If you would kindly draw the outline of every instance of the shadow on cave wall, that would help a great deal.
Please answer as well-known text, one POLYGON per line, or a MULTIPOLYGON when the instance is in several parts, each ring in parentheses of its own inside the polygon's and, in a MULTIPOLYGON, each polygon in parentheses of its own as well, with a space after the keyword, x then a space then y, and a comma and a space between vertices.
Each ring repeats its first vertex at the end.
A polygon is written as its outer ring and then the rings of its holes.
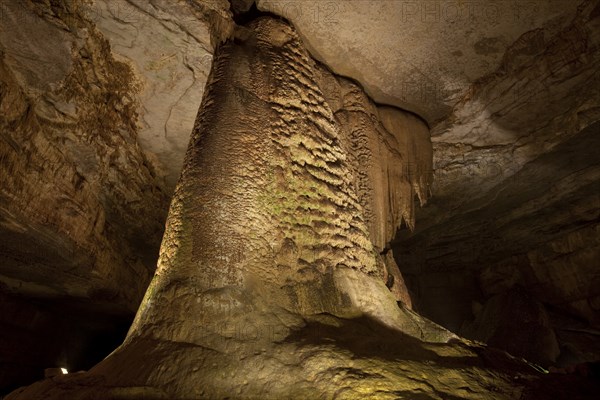
MULTIPOLYGON (((600 182, 597 177, 600 166, 597 151, 600 146, 600 122, 596 122, 547 153, 528 163, 516 174, 500 183, 483 196, 473 200, 462 208, 466 212, 455 215, 441 224, 394 243, 394 253, 412 295, 416 310, 436 322, 459 334, 465 323, 473 320, 475 311, 491 296, 519 286, 539 301, 592 325, 598 321, 571 308, 564 296, 563 286, 569 283, 566 278, 554 281, 538 276, 529 263, 528 253, 573 232, 593 232, 600 221, 598 213, 599 207, 600 182), (502 262, 511 265, 512 276, 506 274, 502 262)), ((590 263, 578 265, 578 294, 589 299, 600 296, 600 277, 593 256, 590 263)), ((598 252, 592 245, 580 251, 598 252)))
POLYGON ((32 300, 0 292, 0 353, 2 357, 0 361, 0 397, 19 387, 44 378, 44 369, 49 368, 65 368, 71 372, 87 370, 99 362, 123 342, 134 315, 98 311, 86 303, 75 303, 72 299, 32 300))

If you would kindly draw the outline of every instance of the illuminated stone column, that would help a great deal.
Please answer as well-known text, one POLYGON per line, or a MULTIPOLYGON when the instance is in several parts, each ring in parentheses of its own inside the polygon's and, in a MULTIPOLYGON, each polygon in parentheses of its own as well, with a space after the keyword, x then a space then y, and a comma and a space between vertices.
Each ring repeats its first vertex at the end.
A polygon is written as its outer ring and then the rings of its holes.
POLYGON ((220 347, 225 332, 238 332, 250 323, 260 327, 281 324, 281 314, 298 316, 326 313, 348 318, 367 315, 386 325, 420 337, 422 333, 410 314, 403 313, 385 285, 383 262, 371 242, 363 207, 354 188, 355 176, 338 124, 316 80, 314 62, 307 54, 293 29, 287 23, 264 17, 239 34, 245 38, 222 45, 218 51, 187 154, 183 173, 172 202, 157 271, 127 340, 140 336, 220 347))

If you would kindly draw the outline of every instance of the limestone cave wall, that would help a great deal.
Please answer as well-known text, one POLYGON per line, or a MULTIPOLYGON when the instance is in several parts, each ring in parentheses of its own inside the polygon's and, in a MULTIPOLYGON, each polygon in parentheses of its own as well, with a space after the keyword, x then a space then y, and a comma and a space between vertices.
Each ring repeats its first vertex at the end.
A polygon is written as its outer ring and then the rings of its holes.
MULTIPOLYGON (((577 12, 556 35, 544 29, 527 32, 507 50, 498 70, 473 84, 469 93, 455 107, 451 116, 433 127, 431 132, 434 150, 434 178, 432 202, 417 212, 418 225, 413 235, 401 233, 394 247, 418 311, 454 331, 464 333, 465 326, 479 322, 482 305, 494 304, 514 291, 525 291, 530 302, 527 307, 540 310, 538 317, 548 322, 537 324, 539 335, 551 326, 559 340, 538 355, 543 359, 561 362, 562 358, 554 349, 559 343, 566 363, 598 357, 593 334, 580 329, 598 326, 599 250, 597 236, 600 198, 599 169, 596 152, 599 142, 600 97, 598 76, 599 48, 599 4, 588 0, 579 5, 577 12), (579 340, 573 331, 579 330, 579 340)), ((518 332, 522 311, 514 307, 512 314, 497 315, 496 323, 518 332)), ((514 354, 526 355, 536 345, 537 335, 524 332, 529 337, 514 354)), ((508 347, 516 335, 504 332, 497 341, 508 347)), ((487 334, 471 332, 474 338, 484 341, 487 334)))
POLYGON ((416 340, 446 341, 457 333, 548 367, 599 359, 600 299, 600 166, 597 155, 600 137, 600 1, 482 2, 468 9, 461 2, 453 19, 442 13, 452 1, 425 8, 406 2, 319 1, 133 0, 9 0, 0 6, 0 394, 41 378, 46 367, 91 368, 121 342, 138 311, 124 347, 89 373, 62 377, 63 386, 45 380, 14 398, 109 395, 116 398, 250 395, 292 388, 303 396, 327 395, 338 389, 350 398, 380 386, 389 396, 425 393, 442 398, 483 398, 497 386, 500 398, 533 397, 531 369, 524 363, 466 341, 434 346, 416 340), (279 370, 293 371, 284 383, 273 386, 272 376, 279 370), (205 383, 205 392, 196 393, 198 380, 205 383), (509 371, 520 371, 518 383, 509 371), (398 358, 411 368, 395 365, 398 358))

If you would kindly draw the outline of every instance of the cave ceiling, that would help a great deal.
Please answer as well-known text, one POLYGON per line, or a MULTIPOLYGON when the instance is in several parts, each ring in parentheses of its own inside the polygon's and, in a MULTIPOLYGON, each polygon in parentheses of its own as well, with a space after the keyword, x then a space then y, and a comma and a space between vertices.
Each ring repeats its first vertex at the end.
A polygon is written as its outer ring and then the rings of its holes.
MULTIPOLYGON (((483 145, 512 140, 509 129, 499 129, 484 136, 471 133, 472 127, 462 126, 450 132, 440 125, 451 116, 456 105, 469 96, 475 83, 499 72, 506 56, 526 58, 543 51, 552 37, 571 23, 577 8, 577 2, 552 1, 454 2, 353 1, 261 1, 257 2, 259 9, 288 18, 297 28, 313 57, 323 62, 335 73, 358 81, 375 101, 396 106, 416 113, 433 128, 432 136, 446 134, 456 141, 466 138, 465 142, 483 145)), ((194 1, 97 0, 86 11, 110 43, 115 55, 132 63, 142 83, 140 144, 155 162, 169 189, 173 188, 179 175, 186 146, 211 64, 214 41, 228 29, 226 21, 216 27, 213 20, 194 13, 194 1)), ((213 1, 203 2, 225 14, 228 7, 227 1, 213 1)), ((530 87, 517 95, 526 96, 530 87)))

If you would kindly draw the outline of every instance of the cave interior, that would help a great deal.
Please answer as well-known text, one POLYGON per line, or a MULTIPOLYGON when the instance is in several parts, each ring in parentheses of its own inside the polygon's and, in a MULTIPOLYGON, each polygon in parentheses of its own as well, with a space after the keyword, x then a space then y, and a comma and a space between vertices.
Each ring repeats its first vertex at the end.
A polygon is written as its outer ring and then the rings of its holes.
POLYGON ((600 390, 600 0, 466 1, 250 0, 2 0, 0 6, 0 399, 355 399, 592 399, 600 390))

